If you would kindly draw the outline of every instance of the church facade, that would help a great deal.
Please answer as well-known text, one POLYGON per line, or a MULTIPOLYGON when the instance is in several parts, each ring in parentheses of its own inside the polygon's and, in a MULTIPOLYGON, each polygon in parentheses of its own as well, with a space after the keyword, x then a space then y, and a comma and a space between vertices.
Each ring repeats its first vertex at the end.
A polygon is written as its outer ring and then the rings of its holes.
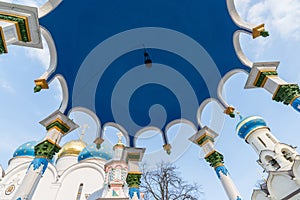
MULTIPOLYGON (((49 164, 42 177, 38 185, 32 185, 36 187, 32 196, 32 200, 61 200, 65 199, 88 200, 107 200, 112 199, 123 200, 128 199, 129 190, 126 183, 126 178, 128 171, 127 163, 121 159, 122 153, 125 146, 119 141, 113 148, 103 143, 99 149, 95 144, 88 145, 84 142, 80 140, 72 140, 64 145, 55 157, 49 164)), ((34 159, 34 147, 37 143, 35 140, 21 145, 15 151, 6 170, 2 170, 2 179, 0 183, 0 200, 11 200, 17 190, 22 184, 23 179, 28 170, 28 168, 34 159)))

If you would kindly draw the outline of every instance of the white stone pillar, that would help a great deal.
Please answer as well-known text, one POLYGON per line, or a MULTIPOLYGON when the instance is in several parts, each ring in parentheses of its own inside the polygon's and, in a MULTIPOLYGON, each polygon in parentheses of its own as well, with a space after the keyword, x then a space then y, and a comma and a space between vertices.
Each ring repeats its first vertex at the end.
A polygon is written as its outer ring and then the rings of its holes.
POLYGON ((139 166, 139 162, 141 162, 145 151, 145 148, 137 148, 125 147, 124 152, 123 150, 122 160, 125 160, 128 164, 128 171, 129 171, 126 179, 129 189, 129 200, 142 200, 139 188, 140 184, 140 180, 142 175, 142 173, 139 166))
POLYGON ((223 157, 223 155, 215 150, 214 147, 214 140, 218 135, 217 133, 205 126, 203 128, 190 138, 191 141, 196 144, 200 146, 203 150, 205 154, 205 158, 207 162, 209 162, 211 167, 215 167, 214 168, 218 177, 221 182, 224 189, 227 195, 229 200, 242 200, 241 196, 236 187, 230 176, 228 171, 224 164, 223 157))
POLYGON ((36 188, 48 165, 48 160, 44 158, 35 158, 30 165, 26 174, 20 186, 12 199, 15 200, 28 200, 32 199, 32 197, 36 188))
POLYGON ((43 141, 35 146, 35 159, 31 163, 25 176, 20 186, 16 192, 12 200, 31 200, 37 186, 44 173, 47 168, 49 160, 53 158, 54 154, 58 152, 60 148, 59 143, 62 137, 63 136, 70 132, 78 127, 75 123, 62 113, 60 111, 56 111, 48 117, 39 123, 45 126, 47 131, 48 131, 46 136, 43 141))
POLYGON ((227 195, 230 200, 241 200, 241 196, 238 191, 238 190, 235 185, 229 174, 228 170, 227 169, 224 165, 219 165, 221 166, 215 167, 215 169, 216 173, 221 182, 224 189, 227 195))

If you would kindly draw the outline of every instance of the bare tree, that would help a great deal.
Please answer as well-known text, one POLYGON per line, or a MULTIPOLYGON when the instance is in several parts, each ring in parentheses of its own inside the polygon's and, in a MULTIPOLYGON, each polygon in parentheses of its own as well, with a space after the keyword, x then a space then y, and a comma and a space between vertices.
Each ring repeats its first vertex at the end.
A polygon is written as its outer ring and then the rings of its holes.
POLYGON ((145 200, 196 200, 200 199, 202 193, 198 184, 190 184, 185 181, 179 176, 178 169, 175 165, 168 163, 160 162, 155 170, 147 170, 146 165, 143 165, 143 175, 141 181, 141 190, 145 195, 145 200))

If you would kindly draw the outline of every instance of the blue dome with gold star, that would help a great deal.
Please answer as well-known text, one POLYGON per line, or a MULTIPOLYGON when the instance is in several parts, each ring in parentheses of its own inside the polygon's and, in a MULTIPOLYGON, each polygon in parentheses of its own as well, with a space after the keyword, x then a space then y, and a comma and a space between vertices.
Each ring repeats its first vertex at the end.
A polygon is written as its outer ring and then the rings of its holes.
POLYGON ((101 147, 98 149, 95 144, 90 144, 82 150, 78 156, 78 162, 79 162, 86 159, 93 158, 101 158, 107 160, 113 159, 112 158, 114 153, 111 146, 105 144, 101 144, 101 147))
POLYGON ((260 128, 267 127, 267 125, 263 118, 259 116, 251 116, 244 118, 238 123, 236 127, 236 131, 239 137, 246 140, 249 135, 250 134, 255 130, 259 129, 260 128))
POLYGON ((13 155, 13 157, 26 156, 34 157, 34 147, 37 143, 37 141, 30 141, 28 142, 27 142, 18 147, 15 151, 13 155))

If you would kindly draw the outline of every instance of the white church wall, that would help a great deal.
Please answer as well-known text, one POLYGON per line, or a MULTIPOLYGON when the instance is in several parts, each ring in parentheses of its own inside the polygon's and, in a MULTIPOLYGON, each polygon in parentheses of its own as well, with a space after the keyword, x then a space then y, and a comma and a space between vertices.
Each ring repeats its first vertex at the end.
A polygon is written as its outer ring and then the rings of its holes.
POLYGON ((32 200, 55 200, 56 195, 58 191, 58 189, 59 188, 55 187, 55 183, 58 177, 55 167, 51 164, 49 162, 48 167, 40 181, 33 196, 32 200))
POLYGON ((77 158, 77 156, 64 156, 60 158, 59 158, 56 163, 56 168, 58 172, 59 175, 63 175, 61 174, 68 168, 78 163, 77 158))
POLYGON ((260 190, 254 190, 252 194, 251 200, 271 200, 271 198, 267 197, 267 194, 260 190))
POLYGON ((289 172, 271 172, 269 175, 267 182, 267 187, 272 199, 277 200, 283 199, 293 192, 299 189, 299 185, 293 180, 289 174, 289 172))
POLYGON ((300 155, 299 155, 295 157, 295 159, 292 169, 292 171, 298 184, 300 185, 300 155))
POLYGON ((2 200, 9 200, 11 199, 22 182, 23 179, 27 171, 29 165, 31 161, 27 161, 33 159, 29 159, 15 158, 13 162, 10 163, 13 164, 13 168, 11 165, 8 169, 6 174, 2 180, 0 186, 1 193, 0 198, 2 200), (24 162, 26 159, 26 162, 22 163, 21 161, 23 160, 24 162), (16 164, 18 163, 19 165, 16 164))
POLYGON ((56 200, 66 200, 66 196, 69 199, 82 200, 86 200, 90 194, 91 194, 103 187, 104 183, 104 178, 105 176, 103 166, 90 162, 81 162, 67 169, 62 175, 59 180, 60 186, 56 200))
POLYGON ((20 157, 21 156, 17 157, 16 157, 9 160, 8 166, 6 170, 5 169, 5 174, 7 174, 11 172, 13 169, 14 171, 16 167, 17 168, 21 165, 27 163, 28 167, 29 165, 33 159, 33 157, 26 156, 20 157))

